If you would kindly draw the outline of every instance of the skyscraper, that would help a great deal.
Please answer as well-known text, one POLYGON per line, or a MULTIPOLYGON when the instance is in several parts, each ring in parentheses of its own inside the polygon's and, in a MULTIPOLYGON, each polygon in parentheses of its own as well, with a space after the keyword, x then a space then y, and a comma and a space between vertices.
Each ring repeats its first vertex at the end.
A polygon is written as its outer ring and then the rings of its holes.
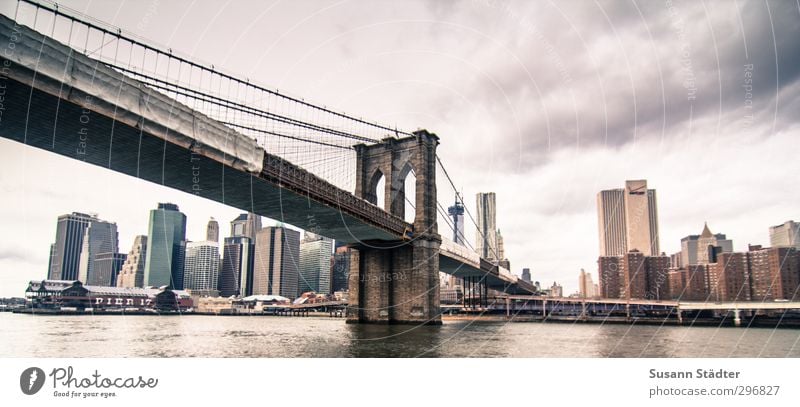
POLYGON ((531 273, 529 268, 523 268, 521 277, 523 281, 530 283, 532 282, 531 273))
POLYGON ((217 221, 212 217, 211 217, 207 225, 206 238, 207 241, 219 242, 219 225, 217 221))
POLYGON ((613 256, 624 255, 629 251, 635 249, 647 256, 654 256, 660 254, 656 190, 648 189, 646 180, 628 180, 624 189, 619 189, 600 191, 597 196, 600 251, 600 256, 613 256))
POLYGON ((647 289, 646 266, 645 256, 640 251, 633 249, 621 258, 620 267, 621 271, 620 276, 621 281, 620 288, 620 298, 633 299, 631 298, 640 299, 646 298, 647 289))
POLYGON ((331 294, 331 261, 333 241, 327 238, 306 232, 306 236, 300 244, 299 293, 313 291, 322 294, 331 294))
POLYGON ((233 237, 244 236, 249 238, 253 241, 255 241, 256 234, 261 228, 261 216, 253 213, 243 213, 231 222, 231 236, 233 237))
POLYGON ((218 243, 213 241, 204 241, 200 242, 187 242, 185 246, 184 267, 184 273, 183 280, 184 288, 190 290, 216 290, 219 276, 220 265, 219 248, 218 243))
POLYGON ((476 235, 476 250, 481 257, 490 260, 499 260, 497 249, 496 204, 496 197, 493 191, 488 193, 478 193, 476 196, 477 218, 478 233, 476 235))
POLYGON ((116 224, 104 221, 94 217, 85 228, 80 257, 78 279, 87 285, 100 286, 110 286, 115 280, 117 270, 113 270, 113 256, 118 253, 118 234, 116 224), (102 255, 107 262, 111 259, 110 268, 106 268, 104 273, 98 272, 98 257, 102 255))
POLYGON ((459 201, 457 196, 454 205, 448 208, 448 214, 452 217, 453 227, 453 242, 462 246, 466 245, 464 234, 464 215, 465 209, 463 205, 459 201))
POLYGON ((55 241, 51 246, 50 255, 50 266, 48 279, 55 280, 77 280, 79 273, 80 257, 83 245, 83 239, 85 234, 85 230, 88 226, 96 217, 91 215, 75 212, 71 214, 66 214, 58 217, 57 227, 55 241))
POLYGON ((706 223, 702 232, 697 239, 696 248, 696 253, 693 257, 691 253, 687 256, 689 258, 696 257, 696 262, 688 264, 708 264, 714 262, 714 260, 711 255, 715 247, 719 248, 718 251, 724 253, 729 253, 733 252, 733 245, 731 240, 727 239, 725 234, 712 234, 706 223))
POLYGON ((186 216, 180 212, 177 205, 169 203, 159 203, 158 208, 150 211, 148 234, 148 247, 145 264, 144 281, 145 286, 169 286, 175 289, 184 289, 182 261, 186 227, 186 216))
POLYGON ((591 273, 587 273, 582 268, 579 277, 579 294, 581 298, 593 298, 596 296, 595 289, 595 285, 592 279, 591 273))
POLYGON ((253 294, 280 295, 289 298, 298 297, 299 260, 300 232, 280 226, 262 228, 256 235, 254 275, 253 280, 253 294))
POLYGON ((119 273, 128 255, 121 253, 106 252, 97 255, 95 259, 95 265, 93 269, 94 281, 95 281, 94 285, 110 287, 116 287, 119 273))
POLYGON ((222 267, 219 278, 218 287, 221 296, 247 296, 252 295, 254 256, 254 244, 252 240, 245 236, 229 237, 224 239, 224 252, 222 262, 222 267))
POLYGON ((800 250, 800 223, 790 220, 781 225, 773 226, 769 228, 771 247, 793 247, 800 250))
POLYGON ((144 286, 144 277, 145 261, 147 249, 147 236, 140 235, 135 237, 133 245, 122 266, 117 278, 117 287, 125 287, 132 288, 136 287, 141 288, 144 286))

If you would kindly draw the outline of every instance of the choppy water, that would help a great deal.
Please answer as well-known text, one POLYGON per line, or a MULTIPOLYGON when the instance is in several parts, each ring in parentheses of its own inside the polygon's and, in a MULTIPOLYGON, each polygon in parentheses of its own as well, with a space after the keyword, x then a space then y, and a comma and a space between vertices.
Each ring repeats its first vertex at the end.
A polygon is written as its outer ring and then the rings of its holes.
POLYGON ((690 327, 548 323, 524 323, 447 321, 441 326, 386 326, 345 324, 343 320, 327 318, 175 316, 40 316, 0 313, 0 356, 27 357, 638 357, 800 357, 800 329, 690 327))

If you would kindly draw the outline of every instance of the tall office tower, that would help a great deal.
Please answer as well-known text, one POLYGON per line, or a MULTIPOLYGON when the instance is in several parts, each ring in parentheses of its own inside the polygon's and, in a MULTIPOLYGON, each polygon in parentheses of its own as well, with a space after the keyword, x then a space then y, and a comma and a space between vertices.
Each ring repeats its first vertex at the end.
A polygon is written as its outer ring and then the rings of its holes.
POLYGON ((341 246, 337 243, 334 255, 334 262, 332 270, 332 285, 331 292, 348 291, 349 287, 350 252, 347 246, 341 246))
POLYGON ((256 234, 254 275, 253 280, 253 294, 279 295, 292 299, 298 297, 299 259, 300 232, 283 227, 276 226, 263 228, 256 234))
POLYGON ((646 180, 628 180, 624 189, 619 189, 600 191, 597 196, 600 251, 600 256, 613 256, 624 255, 631 250, 635 249, 647 256, 660 255, 656 191, 652 189, 647 189, 646 180))
POLYGON ((655 190, 647 189, 647 180, 628 180, 625 187, 625 200, 626 246, 628 251, 637 250, 646 256, 656 256, 660 254, 658 234, 656 195, 655 190))
POLYGON ((150 211, 148 233, 148 249, 146 253, 144 280, 144 285, 157 287, 164 286, 169 286, 174 289, 183 289, 183 273, 182 260, 186 228, 186 216, 180 212, 177 205, 169 203, 159 203, 158 208, 150 211))
POLYGON ((305 237, 300 245, 299 293, 311 291, 322 294, 331 294, 331 258, 333 250, 333 240, 308 232, 306 232, 305 237))
MULTIPOLYGON (((504 241, 501 233, 499 229, 498 229, 496 233, 497 250, 498 256, 498 260, 506 260, 504 246, 504 241)), ((509 268, 511 267, 507 267, 505 268, 509 268)))
POLYGON ((581 298, 592 298, 596 296, 595 290, 594 289, 595 285, 592 279, 591 273, 587 273, 582 268, 579 277, 579 294, 581 298))
POLYGON ((452 217, 453 227, 453 242, 462 246, 466 245, 466 241, 464 235, 464 217, 465 209, 463 204, 459 201, 457 195, 454 205, 448 208, 448 214, 452 217))
POLYGON ((747 253, 750 276, 752 297, 753 301, 765 301, 784 300, 795 301, 800 298, 800 250, 793 247, 785 247, 759 248, 753 248, 747 253))
POLYGON ((207 225, 206 236, 206 241, 219 242, 219 225, 217 221, 212 217, 211 217, 207 225))
POLYGON ((140 288, 144 286, 144 276, 145 260, 147 248, 147 236, 139 235, 135 237, 133 245, 122 266, 117 278, 117 287, 140 288))
POLYGON ((529 268, 523 268, 522 270, 522 274, 521 276, 522 280, 527 281, 525 282, 531 283, 532 281, 531 273, 529 268))
MULTIPOLYGON (((626 253, 625 215, 624 196, 624 191, 620 189, 600 191, 597 195, 598 220, 599 230, 600 256, 620 256, 626 253)), ((615 297, 605 297, 608 298, 617 298, 615 297)))
MULTIPOLYGON (((725 253, 729 253, 733 252, 733 247, 732 240, 727 239, 725 234, 712 234, 706 223, 702 232, 698 237, 696 241, 696 246, 694 254, 690 252, 686 257, 690 260, 694 257, 695 261, 687 264, 708 264, 714 262, 712 254, 715 252, 713 248, 718 247, 717 251, 725 253)), ((689 245, 689 250, 691 250, 691 245, 689 245)), ((691 238, 691 236, 683 239, 691 238)))
POLYGON ((800 223, 790 220, 781 225, 773 226, 769 227, 770 239, 770 243, 772 247, 793 247, 800 250, 800 223))
POLYGON ((119 273, 127 257, 127 255, 123 253, 114 253, 109 252, 98 254, 95 259, 95 265, 93 271, 96 286, 116 287, 119 273))
POLYGON ((598 269, 600 297, 605 298, 620 298, 621 264, 622 256, 600 256, 598 259, 598 269))
POLYGON ((234 296, 247 296, 252 295, 253 269, 254 261, 254 244, 250 238, 242 236, 224 238, 224 245, 221 271, 219 276, 218 287, 221 296, 225 297, 234 296))
POLYGON ((111 269, 105 270, 109 272, 102 276, 97 269, 98 266, 97 261, 99 255, 112 256, 118 252, 118 236, 116 224, 108 222, 95 218, 89 224, 84 231, 84 235, 79 264, 79 270, 78 279, 87 285, 100 286, 110 286, 112 282, 113 272, 111 269))
POLYGON ((480 256, 488 260, 498 260, 502 258, 498 256, 497 249, 496 205, 496 197, 493 191, 488 193, 478 193, 476 196, 477 218, 478 233, 476 235, 476 250, 480 256))
POLYGON ((185 289, 194 290, 216 290, 219 276, 220 265, 219 248, 218 243, 213 241, 202 241, 200 242, 187 242, 185 245, 184 270, 183 282, 185 289))
POLYGON ((620 267, 621 271, 620 276, 621 281, 620 288, 620 298, 631 299, 642 299, 646 298, 647 290, 646 267, 645 257, 643 253, 634 248, 621 258, 620 267))
POLYGON ((668 280, 671 260, 669 256, 650 256, 645 257, 646 281, 647 286, 646 299, 661 300, 668 299, 670 294, 669 289, 670 289, 668 280))
POLYGON ((77 280, 79 275, 80 261, 80 257, 83 245, 83 239, 85 234, 85 230, 92 221, 98 219, 94 216, 77 212, 72 212, 74 213, 62 215, 58 217, 55 241, 51 246, 50 255, 50 266, 47 278, 51 280, 77 280))
POLYGON ((707 273, 707 285, 710 296, 709 300, 717 302, 738 301, 750 301, 751 297, 750 282, 750 274, 748 266, 747 257, 745 253, 737 252, 739 253, 721 253, 717 256, 716 261, 708 265, 707 273))

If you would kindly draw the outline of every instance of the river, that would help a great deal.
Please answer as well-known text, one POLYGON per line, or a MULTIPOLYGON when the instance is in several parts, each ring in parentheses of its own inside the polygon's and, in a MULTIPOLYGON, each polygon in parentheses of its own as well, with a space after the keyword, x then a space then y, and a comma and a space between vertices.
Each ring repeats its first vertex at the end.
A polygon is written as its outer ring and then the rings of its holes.
POLYGON ((462 321, 446 320, 442 326, 390 326, 346 324, 343 319, 320 317, 206 316, 195 315, 175 316, 36 316, 0 312, 0 356, 7 357, 796 357, 800 356, 800 329, 712 327, 680 327, 676 326, 563 323, 462 321))

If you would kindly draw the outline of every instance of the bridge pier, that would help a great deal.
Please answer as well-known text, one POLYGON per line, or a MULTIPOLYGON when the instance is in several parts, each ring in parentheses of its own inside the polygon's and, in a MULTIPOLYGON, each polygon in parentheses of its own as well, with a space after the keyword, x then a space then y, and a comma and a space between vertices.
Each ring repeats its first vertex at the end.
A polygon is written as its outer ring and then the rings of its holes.
POLYGON ((436 148, 439 142, 436 135, 420 129, 413 136, 402 138, 385 138, 381 143, 370 145, 356 145, 356 196, 377 205, 377 195, 383 194, 385 198, 385 211, 403 219, 406 200, 405 179, 412 171, 415 175, 414 218, 412 227, 398 242, 360 242, 350 246, 349 305, 347 309, 347 323, 382 323, 441 324, 439 289, 439 251, 441 240, 437 230, 436 169, 436 148), (381 177, 385 177, 385 191, 376 191, 381 177))

